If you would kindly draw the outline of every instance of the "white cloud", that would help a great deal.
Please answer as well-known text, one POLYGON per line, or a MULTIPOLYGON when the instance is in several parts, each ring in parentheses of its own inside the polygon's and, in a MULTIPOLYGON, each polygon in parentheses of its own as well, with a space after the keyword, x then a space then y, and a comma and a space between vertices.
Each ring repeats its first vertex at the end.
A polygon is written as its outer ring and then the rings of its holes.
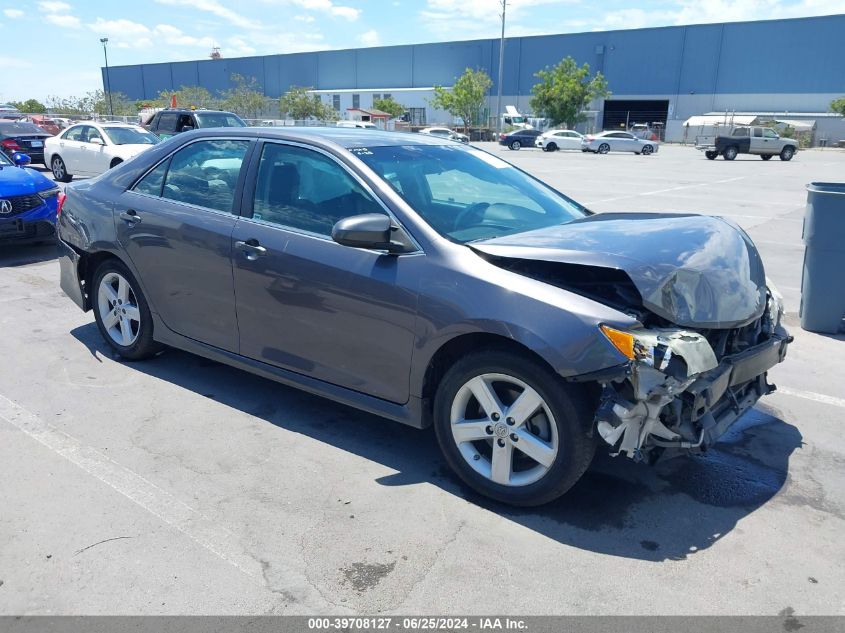
POLYGON ((24 69, 32 67, 31 62, 23 59, 12 57, 8 57, 0 56, 0 67, 3 67, 5 69, 24 69))
POLYGON ((61 14, 49 14, 43 17, 44 19, 54 25, 64 28, 71 28, 73 29, 80 28, 81 22, 79 18, 71 15, 61 14))
POLYGON ((87 25, 89 29, 96 32, 101 35, 113 38, 117 41, 126 41, 130 38, 135 37, 145 36, 150 33, 150 29, 142 24, 125 19, 108 20, 98 17, 95 22, 87 25))
POLYGON ((340 17, 352 21, 358 20, 362 12, 361 10, 353 7, 334 4, 333 0, 290 0, 296 5, 306 10, 323 12, 335 17, 340 17))
POLYGON ((72 8, 69 4, 59 1, 46 1, 38 2, 38 7, 41 11, 49 13, 59 13, 68 11, 72 8))
POLYGON ((365 32, 358 37, 358 41, 365 46, 378 46, 381 42, 379 34, 376 30, 372 29, 365 32))
POLYGON ((243 39, 239 37, 231 37, 226 42, 226 51, 233 56, 250 56, 256 54, 256 49, 249 44, 243 39))
POLYGON ((262 28, 261 24, 238 13, 222 5, 216 0, 155 0, 156 3, 174 6, 184 6, 210 13, 225 20, 230 23, 241 28, 254 29, 258 29, 262 28))
POLYGON ((17 9, 5 9, 3 12, 6 17, 14 19, 21 17, 26 14, 24 11, 17 9))

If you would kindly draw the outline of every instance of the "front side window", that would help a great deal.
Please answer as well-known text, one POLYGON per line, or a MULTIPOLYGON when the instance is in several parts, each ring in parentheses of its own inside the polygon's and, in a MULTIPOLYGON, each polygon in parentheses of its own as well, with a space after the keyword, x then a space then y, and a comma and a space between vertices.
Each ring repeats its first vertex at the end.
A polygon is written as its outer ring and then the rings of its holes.
POLYGON ((153 134, 140 128, 106 127, 102 129, 113 145, 146 144, 152 145, 159 142, 159 138, 153 134))
POLYGON ((264 147, 259 165, 254 201, 253 218, 300 230, 330 237, 332 228, 337 221, 343 218, 364 213, 386 213, 379 203, 344 169, 333 160, 319 152, 299 147, 268 143, 264 147))
POLYGON ((162 197, 176 201, 229 213, 233 212, 234 197, 243 161, 250 141, 240 140, 208 140, 193 143, 176 152, 171 159, 162 190, 162 197))
POLYGON ((445 237, 460 243, 512 234, 568 222, 588 215, 582 207, 507 163, 485 152, 457 144, 453 145, 423 145, 356 148, 351 151, 386 180, 425 221, 445 237))
POLYGON ((769 129, 766 129, 763 131, 764 137, 769 138, 778 138, 778 137, 777 133, 773 130, 769 129))

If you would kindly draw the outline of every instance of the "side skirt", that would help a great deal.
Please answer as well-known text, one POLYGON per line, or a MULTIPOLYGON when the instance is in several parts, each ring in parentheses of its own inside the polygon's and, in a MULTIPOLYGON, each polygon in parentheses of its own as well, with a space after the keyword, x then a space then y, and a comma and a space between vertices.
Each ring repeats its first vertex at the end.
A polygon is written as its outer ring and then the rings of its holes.
POLYGON ((420 429, 430 426, 429 416, 424 416, 425 402, 422 398, 411 396, 406 404, 397 404, 309 377, 206 344, 180 335, 169 329, 155 312, 153 316, 154 324, 155 340, 166 345, 216 361, 307 392, 376 415, 420 429))

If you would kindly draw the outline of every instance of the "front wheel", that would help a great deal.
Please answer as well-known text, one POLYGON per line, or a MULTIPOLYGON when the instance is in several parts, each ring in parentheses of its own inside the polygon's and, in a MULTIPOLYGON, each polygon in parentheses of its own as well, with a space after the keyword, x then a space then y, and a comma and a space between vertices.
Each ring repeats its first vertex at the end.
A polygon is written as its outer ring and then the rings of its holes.
POLYGON ((765 155, 761 155, 761 159, 765 161, 767 161, 771 159, 773 155, 769 154, 763 154, 765 155))
POLYGON ((645 145, 642 149, 642 154, 645 155, 651 155, 653 152, 653 146, 649 145, 645 145))
POLYGON ((597 153, 602 154, 607 154, 610 150, 610 145, 606 143, 602 143, 598 148, 597 153))
POLYGON ((446 373, 437 389, 434 405, 434 424, 438 442, 448 464, 466 484, 481 494, 501 502, 519 506, 532 506, 547 503, 562 495, 574 485, 586 470, 594 454, 595 444, 589 433, 594 408, 584 392, 562 380, 539 362, 511 352, 490 350, 472 354, 461 359, 446 373))
POLYGON ((93 290, 96 294, 92 297, 96 323, 105 341, 122 357, 129 360, 141 360, 155 355, 162 349, 161 345, 153 340, 153 324, 150 310, 137 281, 126 266, 118 260, 111 259, 104 262, 97 270, 94 276, 93 290))
POLYGON ((517 140, 515 140, 510 143, 509 148, 512 150, 519 150, 521 147, 521 142, 517 140))
POLYGON ((54 178, 56 181, 66 183, 71 181, 73 177, 72 175, 68 173, 65 165, 61 157, 57 155, 51 159, 50 167, 54 178))
POLYGON ((780 159, 783 161, 788 161, 792 159, 796 150, 792 146, 788 146, 783 148, 780 154, 780 159))
POLYGON ((547 150, 551 152, 553 152, 557 150, 558 148, 556 144, 554 143, 549 143, 547 146, 547 150))

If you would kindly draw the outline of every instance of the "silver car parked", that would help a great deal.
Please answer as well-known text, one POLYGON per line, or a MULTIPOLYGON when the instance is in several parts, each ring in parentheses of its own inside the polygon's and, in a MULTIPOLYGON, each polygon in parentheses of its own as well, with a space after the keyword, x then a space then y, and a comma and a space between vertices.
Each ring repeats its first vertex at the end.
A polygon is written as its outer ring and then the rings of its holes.
POLYGON ((587 135, 582 139, 581 148, 584 153, 589 151, 600 154, 606 154, 611 151, 632 152, 636 154, 649 155, 658 151, 659 145, 657 141, 642 139, 629 132, 606 131, 595 135, 587 135))

